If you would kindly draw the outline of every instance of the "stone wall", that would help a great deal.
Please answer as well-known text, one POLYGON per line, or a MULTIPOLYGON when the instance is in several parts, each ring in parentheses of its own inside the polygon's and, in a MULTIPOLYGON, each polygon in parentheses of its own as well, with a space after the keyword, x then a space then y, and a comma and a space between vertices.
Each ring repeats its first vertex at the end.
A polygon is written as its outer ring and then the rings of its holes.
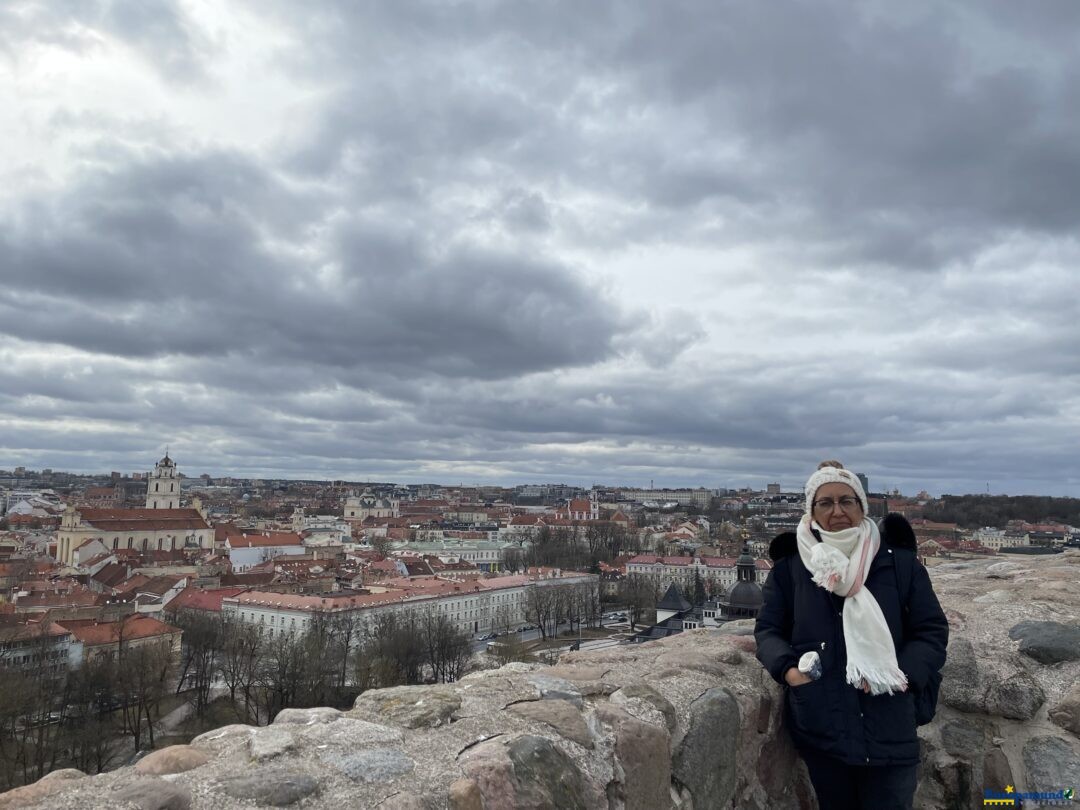
MULTIPOLYGON (((229 726, 147 756, 134 766, 91 777, 72 771, 57 772, 33 785, 0 795, 1 808, 236 808, 258 806, 345 808, 489 810, 516 808, 777 808, 816 807, 806 775, 781 725, 782 691, 756 663, 749 623, 735 623, 722 631, 698 630, 653 643, 565 655, 557 667, 515 664, 471 675, 452 685, 393 688, 364 693, 348 713, 327 709, 285 710, 270 727, 229 726)), ((917 807, 981 807, 982 789, 1055 790, 1080 786, 1080 592, 1080 553, 995 563, 985 561, 937 566, 932 575, 954 630, 938 719, 923 729, 924 753, 917 807)))

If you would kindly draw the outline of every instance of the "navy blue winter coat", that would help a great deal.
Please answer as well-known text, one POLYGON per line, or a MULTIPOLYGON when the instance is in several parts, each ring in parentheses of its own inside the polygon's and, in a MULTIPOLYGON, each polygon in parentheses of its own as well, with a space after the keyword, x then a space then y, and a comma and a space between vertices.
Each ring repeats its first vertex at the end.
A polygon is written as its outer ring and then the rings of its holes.
MULTIPOLYGON (((775 680, 784 686, 786 721, 797 749, 817 751, 853 765, 905 765, 917 763, 919 750, 912 692, 871 696, 845 682, 846 654, 842 623, 843 599, 814 584, 798 553, 795 535, 789 532, 776 537, 769 548, 775 563, 763 589, 764 602, 756 623, 757 657, 775 680), (796 687, 787 686, 783 673, 810 649, 820 652, 824 671, 821 679, 796 687)), ((914 558, 915 538, 908 522, 899 515, 889 515, 883 523, 881 548, 871 564, 865 585, 878 602, 893 636, 899 665, 912 685, 921 686, 944 665, 949 626, 923 566, 914 558), (895 569, 897 565, 910 565, 910 597, 904 618, 895 569)))

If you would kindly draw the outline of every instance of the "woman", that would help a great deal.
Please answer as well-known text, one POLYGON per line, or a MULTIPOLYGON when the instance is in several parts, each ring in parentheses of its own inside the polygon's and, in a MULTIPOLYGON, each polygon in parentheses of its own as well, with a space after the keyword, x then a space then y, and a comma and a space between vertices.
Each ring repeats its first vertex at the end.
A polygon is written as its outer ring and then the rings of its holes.
POLYGON ((769 547, 775 565, 763 589, 764 603, 756 623, 757 656, 775 680, 785 686, 787 726, 808 770, 821 810, 856 808, 911 808, 915 789, 919 749, 913 693, 930 687, 944 663, 949 628, 924 567, 914 559, 915 539, 908 522, 896 514, 885 518, 882 533, 867 516, 868 502, 858 477, 834 461, 823 462, 805 485, 806 510, 796 532, 779 535, 769 547), (812 670, 808 655, 816 652, 821 673, 812 670))

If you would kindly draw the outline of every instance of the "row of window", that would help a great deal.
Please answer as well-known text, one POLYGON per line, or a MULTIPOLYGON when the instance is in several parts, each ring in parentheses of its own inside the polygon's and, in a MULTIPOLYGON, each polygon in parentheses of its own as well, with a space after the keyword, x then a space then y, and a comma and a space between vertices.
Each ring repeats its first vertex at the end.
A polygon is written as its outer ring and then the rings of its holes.
MULTIPOLYGON (((157 551, 168 550, 176 550, 178 547, 178 539, 182 547, 190 545, 199 545, 198 538, 193 537, 183 538, 178 538, 170 536, 166 538, 158 538, 155 542, 155 546, 157 551), (167 547, 164 543, 168 543, 167 547)), ((146 551, 150 550, 150 542, 149 538, 142 538, 141 543, 141 550, 146 551)), ((121 548, 121 538, 115 536, 112 540, 112 549, 115 550, 121 548)), ((135 548, 135 539, 129 536, 126 540, 126 545, 122 547, 129 549, 135 548)))
POLYGON ((43 660, 48 661, 55 661, 59 659, 66 659, 69 655, 64 651, 54 651, 43 654, 37 654, 17 656, 9 656, 0 658, 0 667, 24 666, 30 663, 35 663, 43 660))

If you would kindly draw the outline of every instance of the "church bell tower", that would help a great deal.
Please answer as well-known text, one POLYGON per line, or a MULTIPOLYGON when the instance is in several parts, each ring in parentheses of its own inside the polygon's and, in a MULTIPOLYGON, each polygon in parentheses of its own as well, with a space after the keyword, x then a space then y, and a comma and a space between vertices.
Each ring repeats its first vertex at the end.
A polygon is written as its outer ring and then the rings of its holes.
POLYGON ((180 507, 180 484, 177 469, 175 463, 166 452, 165 456, 155 465, 155 469, 148 479, 148 486, 146 502, 146 508, 157 509, 175 509, 180 507))

